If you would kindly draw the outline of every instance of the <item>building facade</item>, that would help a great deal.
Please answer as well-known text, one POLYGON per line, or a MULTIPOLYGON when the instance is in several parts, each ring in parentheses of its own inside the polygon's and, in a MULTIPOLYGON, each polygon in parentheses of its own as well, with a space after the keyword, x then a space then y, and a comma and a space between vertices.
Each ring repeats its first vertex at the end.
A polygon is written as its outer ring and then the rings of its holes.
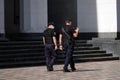
POLYGON ((59 30, 61 26, 63 26, 65 19, 70 18, 73 20, 74 26, 78 26, 80 29, 80 33, 92 33, 97 34, 97 37, 104 38, 119 38, 120 27, 119 24, 120 26, 119 20, 120 22, 120 1, 118 0, 0 0, 0 36, 1 38, 9 35, 10 34, 22 33, 33 34, 38 34, 43 32, 47 25, 47 23, 52 21, 55 23, 56 29, 57 30, 59 30))

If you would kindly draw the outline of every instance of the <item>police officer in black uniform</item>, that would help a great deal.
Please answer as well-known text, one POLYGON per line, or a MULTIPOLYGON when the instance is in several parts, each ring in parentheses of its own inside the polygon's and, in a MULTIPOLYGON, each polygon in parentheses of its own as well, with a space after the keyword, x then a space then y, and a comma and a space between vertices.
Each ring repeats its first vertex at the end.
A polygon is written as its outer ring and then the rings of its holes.
POLYGON ((47 70, 49 71, 53 71, 53 65, 56 58, 56 54, 55 50, 57 49, 56 34, 54 30, 54 23, 49 23, 48 26, 48 28, 44 31, 43 36, 43 42, 45 46, 45 54, 46 60, 47 70))
POLYGON ((64 48, 65 52, 65 60, 63 70, 65 72, 70 72, 69 68, 68 70, 68 66, 70 63, 71 71, 75 71, 76 70, 75 65, 73 59, 73 55, 72 57, 73 51, 74 39, 72 38, 77 37, 79 29, 80 28, 76 28, 72 26, 72 21, 73 20, 69 19, 65 21, 65 26, 63 27, 62 28, 60 32, 59 39, 60 50, 63 50, 64 48))

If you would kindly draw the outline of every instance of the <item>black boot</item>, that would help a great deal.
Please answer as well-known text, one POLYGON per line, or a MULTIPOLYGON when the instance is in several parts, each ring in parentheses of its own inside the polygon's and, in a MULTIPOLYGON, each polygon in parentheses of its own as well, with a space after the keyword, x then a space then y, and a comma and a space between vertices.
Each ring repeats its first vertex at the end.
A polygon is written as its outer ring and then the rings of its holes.
POLYGON ((47 66, 47 71, 50 71, 49 66, 47 66))
POLYGON ((76 68, 75 67, 70 69, 72 70, 70 71, 74 71, 72 72, 76 71, 76 68))
POLYGON ((47 71, 53 71, 53 66, 47 66, 47 71))
POLYGON ((67 69, 69 68, 63 68, 63 72, 69 72, 71 71, 67 69))
POLYGON ((50 71, 53 71, 53 66, 50 66, 50 71))

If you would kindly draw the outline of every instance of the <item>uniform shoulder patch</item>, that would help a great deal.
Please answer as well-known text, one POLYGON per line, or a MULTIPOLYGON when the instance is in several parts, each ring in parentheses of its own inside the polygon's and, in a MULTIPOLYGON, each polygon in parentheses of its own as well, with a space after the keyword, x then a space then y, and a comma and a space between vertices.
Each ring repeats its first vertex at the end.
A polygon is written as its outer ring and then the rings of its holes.
POLYGON ((56 32, 53 32, 54 35, 56 35, 56 32))

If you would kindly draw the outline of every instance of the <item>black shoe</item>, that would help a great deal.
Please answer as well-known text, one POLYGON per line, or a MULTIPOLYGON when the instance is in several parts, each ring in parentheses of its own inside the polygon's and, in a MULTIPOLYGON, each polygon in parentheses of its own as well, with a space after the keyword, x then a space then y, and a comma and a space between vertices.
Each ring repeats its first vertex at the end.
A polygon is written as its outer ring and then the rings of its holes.
POLYGON ((47 66, 47 71, 53 71, 53 66, 47 66))
POLYGON ((70 72, 70 70, 66 69, 63 68, 63 72, 70 72))
POLYGON ((53 71, 53 66, 50 66, 50 71, 53 71))
POLYGON ((71 68, 71 71, 74 71, 72 72, 76 71, 76 68, 71 68))
POLYGON ((50 71, 49 66, 47 66, 47 71, 50 71))

